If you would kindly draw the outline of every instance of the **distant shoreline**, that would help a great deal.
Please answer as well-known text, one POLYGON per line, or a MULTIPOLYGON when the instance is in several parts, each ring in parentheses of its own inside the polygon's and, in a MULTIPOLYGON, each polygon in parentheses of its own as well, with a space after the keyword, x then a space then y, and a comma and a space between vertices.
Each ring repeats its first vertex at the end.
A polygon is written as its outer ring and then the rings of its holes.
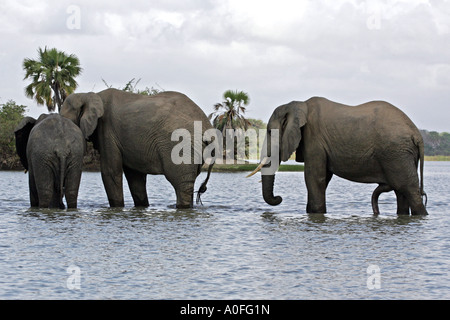
MULTIPOLYGON (((254 170, 257 166, 257 164, 250 164, 215 164, 213 167, 212 172, 250 172, 254 170)), ((278 170, 280 172, 304 172, 304 164, 281 164, 278 170)), ((425 156, 425 162, 430 161, 450 161, 450 156, 425 156)), ((206 171, 208 166, 204 165, 201 171, 206 171)))
POLYGON ((424 159, 426 161, 450 161, 450 156, 425 156, 424 159))
MULTIPOLYGON (((214 164, 212 171, 213 172, 251 172, 255 170, 258 165, 259 164, 250 164, 246 163, 248 164, 214 164)), ((291 164, 281 164, 278 171, 285 172, 303 171, 305 166, 301 165, 291 164)), ((206 171, 208 166, 204 165, 202 169, 202 171, 206 171)))
MULTIPOLYGON (((258 165, 256 164, 245 163, 247 164, 214 164, 212 171, 215 172, 250 172, 254 170, 258 165)), ((278 171, 283 172, 300 172, 304 171, 304 164, 281 164, 278 171)), ((425 162, 430 161, 450 161, 450 156, 425 156, 425 162)), ((84 172, 99 172, 101 171, 94 166, 85 166, 83 169, 84 172)), ((24 168, 0 168, 0 171, 24 171, 24 168)), ((207 165, 205 164, 202 169, 202 171, 207 171, 207 165)))

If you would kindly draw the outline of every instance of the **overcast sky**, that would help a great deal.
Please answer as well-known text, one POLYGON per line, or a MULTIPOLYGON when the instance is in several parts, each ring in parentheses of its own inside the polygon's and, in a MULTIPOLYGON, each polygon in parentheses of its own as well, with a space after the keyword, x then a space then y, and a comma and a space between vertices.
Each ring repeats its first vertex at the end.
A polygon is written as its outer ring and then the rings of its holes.
POLYGON ((386 100, 402 109, 421 129, 450 132, 450 0, 331 1, 199 0, 116 1, 112 0, 28 1, 0 0, 0 104, 12 99, 29 107, 29 115, 36 116, 47 111, 45 107, 37 107, 34 101, 25 97, 22 63, 24 58, 37 58, 37 47, 53 47, 78 56, 84 71, 77 79, 79 86, 77 92, 100 91, 106 88, 101 79, 116 87, 124 86, 131 78, 141 79, 138 88, 153 87, 184 92, 208 114, 213 111, 212 106, 221 101, 223 92, 228 89, 242 90, 248 93, 251 99, 246 116, 267 121, 275 107, 293 100, 305 100, 313 96, 322 96, 338 102, 355 105, 372 100, 386 100))

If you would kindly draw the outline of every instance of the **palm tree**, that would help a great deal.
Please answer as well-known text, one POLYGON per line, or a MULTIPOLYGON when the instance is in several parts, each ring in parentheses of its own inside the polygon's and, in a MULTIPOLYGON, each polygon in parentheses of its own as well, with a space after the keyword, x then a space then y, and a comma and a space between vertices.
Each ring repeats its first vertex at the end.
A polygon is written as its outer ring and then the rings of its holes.
POLYGON ((64 51, 59 51, 55 48, 49 49, 45 48, 44 50, 38 49, 39 56, 37 60, 26 58, 23 62, 23 68, 26 73, 24 80, 31 77, 32 83, 25 88, 26 97, 34 98, 39 105, 46 105, 49 111, 54 111, 57 105, 59 111, 66 97, 70 94, 74 92, 78 85, 74 78, 82 72, 79 60, 74 54, 67 55, 64 51))
MULTIPOLYGON (((240 129, 247 130, 248 125, 252 125, 244 116, 246 110, 245 106, 249 104, 250 100, 249 95, 242 91, 226 90, 223 95, 224 101, 221 103, 214 104, 214 112, 209 115, 208 118, 213 121, 213 126, 222 131, 223 137, 224 155, 228 155, 227 158, 232 156, 230 146, 226 145, 227 138, 226 135, 232 134, 226 129, 240 129)), ((233 159, 237 159, 237 148, 233 146, 234 152, 233 159)), ((240 133, 235 131, 233 135, 240 133)), ((234 146, 236 146, 236 142, 233 142, 234 146)))
POLYGON ((238 91, 228 90, 223 93, 224 102, 215 104, 214 107, 214 112, 209 115, 210 121, 213 117, 213 126, 223 132, 226 129, 233 129, 242 128, 246 130, 250 122, 245 119, 244 115, 246 110, 245 106, 249 104, 250 100, 249 95, 242 91, 238 91))

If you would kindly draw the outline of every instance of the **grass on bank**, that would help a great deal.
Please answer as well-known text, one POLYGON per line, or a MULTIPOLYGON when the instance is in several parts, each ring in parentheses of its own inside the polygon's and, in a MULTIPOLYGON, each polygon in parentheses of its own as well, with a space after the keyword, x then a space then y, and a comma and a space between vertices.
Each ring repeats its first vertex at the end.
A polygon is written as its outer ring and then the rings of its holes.
MULTIPOLYGON (((251 164, 248 163, 244 164, 214 164, 212 172, 252 172, 257 166, 257 164, 251 164)), ((300 172, 304 171, 304 165, 285 164, 281 164, 278 171, 285 172, 300 172)), ((93 163, 89 162, 83 166, 83 171, 90 171, 95 172, 100 171, 99 163, 93 163)), ((425 156, 425 161, 450 161, 450 156, 425 156)), ((0 170, 6 170, 23 171, 23 167, 17 159, 17 165, 15 166, 4 167, 0 165, 0 170)), ((207 171, 208 166, 205 164, 202 169, 203 171, 207 171)))
POLYGON ((426 161, 450 161, 450 156, 425 156, 424 159, 426 161))
MULTIPOLYGON (((256 168, 258 164, 214 164, 212 171, 215 172, 251 172, 256 169, 256 168)), ((303 171, 304 167, 303 165, 293 165, 281 164, 279 170, 277 170, 283 172, 288 172, 303 171)), ((203 168, 203 170, 207 170, 206 164, 203 168)))
MULTIPOLYGON (((244 164, 214 164, 212 172, 252 172, 257 166, 257 164, 251 164, 248 163, 244 164)), ((278 171, 283 172, 299 172, 304 171, 304 165, 286 164, 281 164, 278 171)), ((425 156, 425 161, 450 161, 450 156, 425 156)), ((204 165, 203 170, 207 170, 207 165, 204 165)))

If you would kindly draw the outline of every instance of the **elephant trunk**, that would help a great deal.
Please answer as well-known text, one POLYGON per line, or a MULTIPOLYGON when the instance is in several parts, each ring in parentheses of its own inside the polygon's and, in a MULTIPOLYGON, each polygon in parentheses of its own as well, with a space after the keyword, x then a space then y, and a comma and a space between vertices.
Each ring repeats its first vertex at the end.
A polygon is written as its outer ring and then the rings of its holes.
POLYGON ((266 203, 273 206, 279 205, 282 201, 282 197, 278 196, 275 197, 273 193, 273 189, 274 185, 275 175, 274 174, 272 175, 262 175, 262 185, 263 197, 266 203))
POLYGON ((385 192, 389 192, 393 190, 390 186, 384 184, 380 184, 373 192, 371 201, 372 205, 373 212, 375 215, 379 215, 380 213, 378 204, 378 200, 380 195, 385 192))

